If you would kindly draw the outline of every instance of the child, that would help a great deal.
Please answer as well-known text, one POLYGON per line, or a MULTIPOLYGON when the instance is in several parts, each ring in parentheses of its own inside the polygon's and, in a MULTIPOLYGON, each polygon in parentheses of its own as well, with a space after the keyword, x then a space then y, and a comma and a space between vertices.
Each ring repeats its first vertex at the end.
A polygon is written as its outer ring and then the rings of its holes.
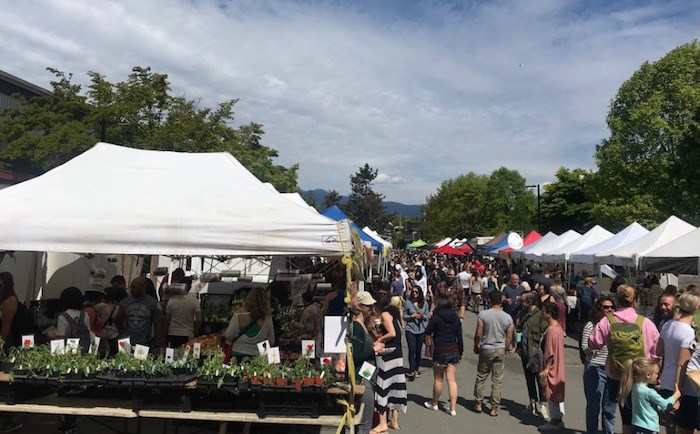
POLYGON ((666 411, 675 404, 681 394, 677 386, 672 396, 665 399, 653 388, 647 385, 656 384, 659 374, 659 366, 649 358, 640 357, 634 360, 628 360, 625 364, 622 376, 620 390, 620 405, 624 406, 626 402, 631 402, 633 434, 651 434, 660 432, 658 411, 666 411))

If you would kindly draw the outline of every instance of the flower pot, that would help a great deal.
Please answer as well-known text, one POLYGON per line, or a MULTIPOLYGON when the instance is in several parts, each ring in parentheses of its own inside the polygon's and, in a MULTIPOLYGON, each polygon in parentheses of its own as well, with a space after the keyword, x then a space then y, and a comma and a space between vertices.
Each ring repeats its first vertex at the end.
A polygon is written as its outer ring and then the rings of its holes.
POLYGON ((286 378, 275 378, 274 380, 274 384, 277 386, 283 386, 287 385, 287 381, 286 378))
POLYGON ((315 385, 315 378, 309 377, 304 377, 303 380, 303 385, 307 386, 311 386, 315 385))
POLYGON ((253 376, 252 378, 251 376, 250 382, 253 384, 260 384, 261 382, 260 378, 257 376, 253 376))
POLYGON ((267 377, 263 377, 262 382, 263 384, 268 385, 273 384, 273 380, 272 379, 267 377))
POLYGON ((303 382, 302 379, 296 379, 298 380, 294 380, 294 387, 297 392, 301 392, 302 390, 302 386, 303 382))
POLYGON ((320 377, 315 377, 314 380, 316 385, 318 386, 322 386, 324 382, 324 379, 320 377))

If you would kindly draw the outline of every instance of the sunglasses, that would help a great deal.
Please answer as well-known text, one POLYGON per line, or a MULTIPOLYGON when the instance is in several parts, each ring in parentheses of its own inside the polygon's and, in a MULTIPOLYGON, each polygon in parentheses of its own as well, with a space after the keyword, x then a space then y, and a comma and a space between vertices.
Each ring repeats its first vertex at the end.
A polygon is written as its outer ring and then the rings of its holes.
POLYGON ((602 308, 605 309, 614 309, 614 305, 602 305, 602 308))

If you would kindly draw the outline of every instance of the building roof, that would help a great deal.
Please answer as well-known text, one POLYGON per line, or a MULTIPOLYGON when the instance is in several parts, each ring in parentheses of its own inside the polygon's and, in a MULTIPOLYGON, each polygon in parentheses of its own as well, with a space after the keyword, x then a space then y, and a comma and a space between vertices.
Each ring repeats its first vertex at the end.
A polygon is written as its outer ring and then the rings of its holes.
POLYGON ((0 70, 0 80, 4 81, 8 83, 35 95, 40 96, 45 96, 51 94, 51 91, 48 90, 24 80, 11 74, 4 71, 0 70))

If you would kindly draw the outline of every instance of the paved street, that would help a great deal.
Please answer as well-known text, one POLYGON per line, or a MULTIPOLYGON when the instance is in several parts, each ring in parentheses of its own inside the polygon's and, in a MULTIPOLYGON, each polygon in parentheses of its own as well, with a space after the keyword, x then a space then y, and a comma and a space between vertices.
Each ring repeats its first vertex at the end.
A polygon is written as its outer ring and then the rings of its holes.
MULTIPOLYGON (((526 386, 519 359, 516 354, 509 354, 507 360, 502 403, 499 417, 493 418, 484 413, 476 414, 471 411, 477 356, 471 351, 476 320, 476 315, 468 311, 465 317, 465 358, 458 368, 459 397, 456 417, 451 417, 445 411, 434 412, 423 407, 423 402, 430 398, 432 387, 432 372, 429 361, 425 360, 421 378, 408 383, 409 406, 407 414, 400 416, 401 433, 409 434, 448 433, 461 432, 488 433, 537 433, 537 425, 545 423, 539 418, 521 413, 528 401, 526 386)), ((566 338, 566 364, 567 368, 565 432, 574 433, 583 431, 585 427, 584 419, 585 403, 582 384, 582 366, 579 359, 576 339, 566 338)), ((123 421, 105 418, 99 420, 80 418, 78 432, 96 434, 124 431, 123 421)), ((20 419, 25 424, 24 433, 48 433, 55 432, 57 417, 20 415, 20 419)), ((186 434, 218 432, 217 424, 192 423, 178 426, 178 433, 186 434)), ((296 430, 274 426, 257 425, 252 433, 313 432, 318 430, 296 430)), ((146 421, 143 426, 143 433, 163 432, 163 424, 159 421, 146 421)), ((129 421, 129 432, 136 432, 136 421, 129 421)), ((237 432, 241 426, 232 424, 228 432, 237 432)), ((443 403, 448 399, 446 388, 441 399, 443 403)), ((325 428, 322 433, 333 433, 335 429, 325 428)), ((169 420, 167 432, 175 432, 169 420)), ((490 382, 486 382, 486 392, 490 392, 490 382)), ((618 419, 618 433, 622 429, 618 419)))

